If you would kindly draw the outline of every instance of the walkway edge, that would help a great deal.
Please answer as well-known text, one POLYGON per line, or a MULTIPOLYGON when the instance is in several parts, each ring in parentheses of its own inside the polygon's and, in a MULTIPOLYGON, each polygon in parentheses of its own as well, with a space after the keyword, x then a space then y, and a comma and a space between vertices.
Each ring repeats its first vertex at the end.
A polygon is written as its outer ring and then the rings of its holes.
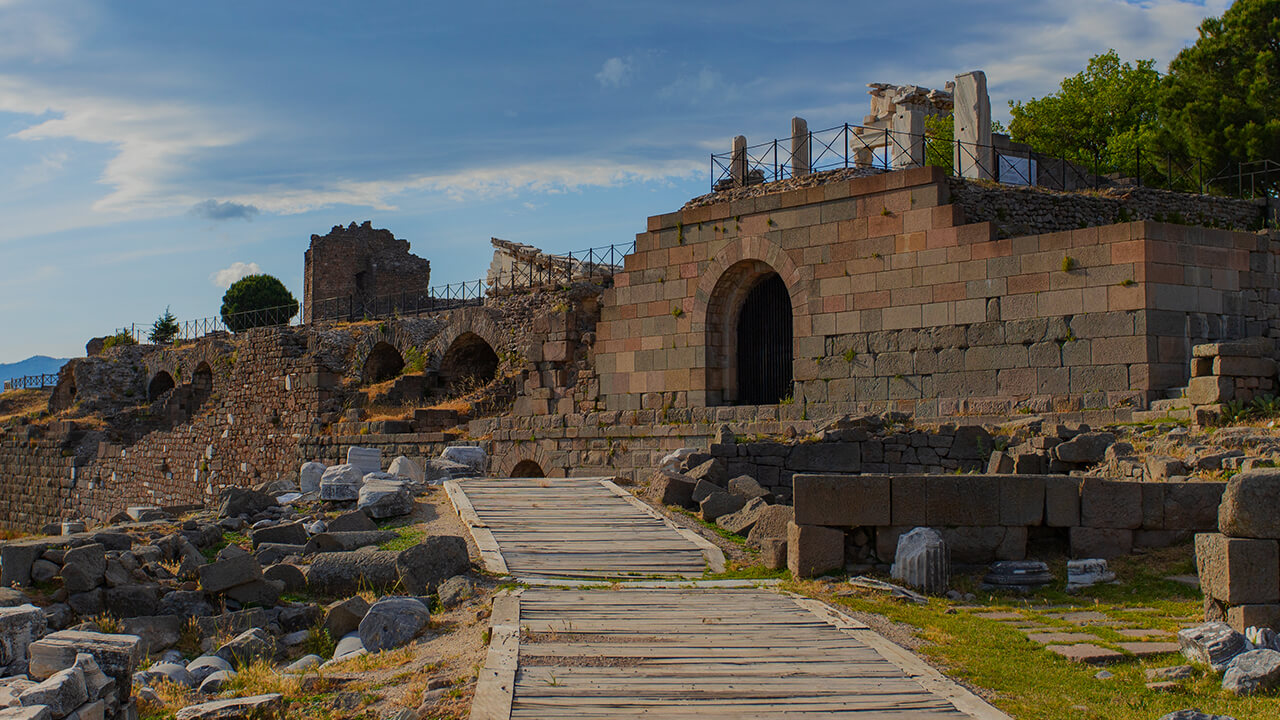
POLYGON ((712 573, 724 573, 726 569, 726 559, 721 549, 699 534, 676 524, 630 493, 624 490, 610 479, 601 479, 597 481, 613 493, 652 517, 661 521, 682 536, 700 548, 712 573))
POLYGON ((469 529, 475 541, 488 572, 505 577, 510 574, 509 570, 498 545, 487 525, 480 520, 467 496, 458 483, 451 480, 443 484, 449 498, 461 520, 469 529))
POLYGON ((797 605, 875 649, 882 657, 899 668, 928 691, 948 701, 960 711, 978 720, 1014 720, 1011 716, 1004 713, 907 650, 889 640, 862 623, 828 604, 792 593, 787 593, 797 605))
POLYGON ((491 618, 489 647, 484 667, 479 673, 470 713, 471 720, 509 720, 512 709, 519 650, 520 632, 519 624, 520 612, 520 590, 495 594, 491 618))

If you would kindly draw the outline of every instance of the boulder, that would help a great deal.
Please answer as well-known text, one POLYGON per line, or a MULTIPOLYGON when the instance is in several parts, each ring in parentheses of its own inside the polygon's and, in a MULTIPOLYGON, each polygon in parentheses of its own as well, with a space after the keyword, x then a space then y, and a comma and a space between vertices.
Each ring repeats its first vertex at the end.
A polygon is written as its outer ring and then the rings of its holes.
POLYGON ((734 495, 722 490, 718 490, 703 498, 699 503, 700 514, 704 521, 713 522, 723 516, 739 511, 745 506, 746 500, 740 496, 734 495))
POLYGON ((113 588, 109 588, 103 592, 104 608, 108 614, 121 618, 130 618, 140 616, 159 615, 159 586, 136 584, 113 588))
POLYGON ((395 476, 406 478, 415 484, 420 485, 426 484, 426 475, 422 467, 408 457, 402 455, 394 458, 388 468, 388 473, 395 476))
POLYGON ((1116 442, 1116 438, 1113 433, 1105 432, 1085 432, 1055 446, 1052 451, 1052 456, 1062 462, 1078 464, 1095 464, 1103 461, 1107 448, 1116 442))
POLYGON ((794 521, 794 508, 789 506, 775 505, 768 505, 760 510, 747 536, 748 543, 754 547, 759 547, 765 539, 778 539, 785 540, 787 536, 787 525, 794 521))
POLYGON ((221 501, 219 509, 219 517, 224 518, 246 515, 253 516, 279 504, 276 498, 269 494, 239 487, 231 487, 223 490, 220 495, 221 501))
POLYGON ((672 505, 682 507, 687 507, 691 505, 695 482, 685 477, 672 477, 661 474, 655 474, 651 480, 648 490, 649 496, 656 502, 663 505, 672 505))
POLYGON ((1212 622, 1189 628, 1184 628, 1178 632, 1178 640, 1182 654, 1192 661, 1208 665, 1217 673, 1226 669, 1234 658, 1249 649, 1246 637, 1223 622, 1212 622))
POLYGON ((725 488, 729 482, 727 473, 723 461, 717 458, 704 461, 688 470, 682 475, 696 482, 702 480, 708 482, 721 488, 725 488))
POLYGON ((730 493, 741 497, 745 500, 750 500, 756 498, 762 499, 766 502, 772 502, 774 496, 749 475, 741 475, 728 481, 728 489, 730 493))
POLYGON ((399 579, 407 591, 415 595, 427 595, 444 580, 466 572, 470 569, 470 561, 465 540, 461 536, 441 535, 426 538, 419 544, 402 551, 396 556, 395 563, 399 579))
POLYGON ((50 561, 44 559, 40 559, 31 564, 30 574, 31 580, 36 583, 47 583, 53 580, 57 576, 61 569, 58 565, 50 561))
POLYGON ((747 502, 741 510, 721 517, 716 520, 716 525, 726 531, 745 536, 755 524, 761 512, 767 505, 761 498, 754 498, 747 502))
POLYGON ((1274 510, 1280 506, 1280 469, 1252 469, 1235 475, 1228 481, 1219 506, 1219 531, 1229 537, 1266 539, 1280 539, 1280 514, 1274 510))
POLYGON ((926 593, 937 595, 945 594, 950 586, 950 550, 938 531, 925 527, 917 527, 899 537, 890 576, 926 593))
POLYGON ((320 656, 313 654, 308 654, 296 660, 285 667, 283 672, 293 674, 304 673, 318 667, 322 664, 323 660, 320 656))
POLYGON ((371 653, 398 648, 413 640, 428 629, 430 622, 430 612, 427 606, 416 598, 402 597, 392 597, 382 599, 372 605, 360 623, 358 633, 364 648, 371 653))
POLYGON ((345 532, 368 532, 377 530, 377 526, 363 511, 354 510, 340 515, 328 522, 326 532, 332 533, 345 532))
POLYGON ((397 569, 397 552, 362 550, 354 552, 342 552, 322 553, 314 556, 306 572, 308 590, 318 595, 332 597, 353 595, 362 590, 382 591, 393 587, 400 578, 397 569))
POLYGON ((184 619, 192 617, 200 617, 214 615, 214 610, 203 592, 194 591, 174 590, 161 597, 159 605, 159 613, 163 615, 172 615, 184 619))
POLYGON ((144 672, 149 680, 163 679, 187 687, 196 687, 198 683, 187 669, 185 665, 171 662, 160 662, 152 665, 144 672))
POLYGON ((198 686, 210 675, 216 672, 234 670, 230 662, 216 655, 201 655, 187 664, 186 669, 198 686))
POLYGON ((205 591, 215 593, 224 592, 233 587, 261 579, 261 566, 258 560, 250 555, 243 555, 204 565, 199 568, 199 577, 200 585, 205 591))
POLYGON ((358 629, 360 622, 367 613, 370 605, 360 596, 354 596, 344 600, 333 603, 326 607, 325 611, 324 626, 332 638, 341 638, 358 629))
POLYGON ((277 564, 266 568, 263 572, 264 581, 278 583, 282 586, 280 592, 287 593, 296 593, 306 590, 306 576, 299 567, 288 564, 277 564))
POLYGON ((224 592, 226 597, 242 605, 255 605, 267 607, 276 605, 279 601, 279 597, 283 589, 283 583, 262 579, 258 579, 250 582, 230 588, 224 592))
POLYGON ((21 674, 27 671, 28 647, 46 631, 46 616, 44 611, 33 605, 28 604, 15 607, 0 608, 0 669, 10 667, 10 674, 21 674))
POLYGON ((250 538, 254 549, 265 543, 292 545, 305 545, 308 540, 308 535, 302 521, 285 523, 255 529, 250 532, 250 538))
POLYGON ((308 630, 316 627, 322 622, 324 615, 322 608, 314 604, 302 604, 280 608, 275 620, 284 632, 295 632, 301 630, 308 630))
POLYGON ((405 486, 383 480, 366 480, 358 492, 358 508, 375 519, 403 516, 412 513, 414 505, 413 496, 405 486))
POLYGON ((239 667, 258 659, 270 660, 274 657, 276 650, 276 644, 271 635, 261 628, 254 628, 245 631, 231 640, 220 646, 214 654, 235 666, 239 667))
POLYGON ((177 711, 175 720, 250 720, 275 720, 283 716, 283 695, 273 693, 247 697, 213 701, 187 707, 177 711))
POLYGON ((451 608, 464 602, 474 595, 474 585, 470 579, 462 575, 457 575, 441 583, 437 591, 440 605, 445 608, 451 608))
MULTIPOLYGON (((199 682, 199 693, 206 695, 212 695, 221 692, 238 674, 233 670, 219 670, 211 673, 199 682)), ((258 716, 235 716, 242 717, 256 718, 258 716)))
POLYGON ((358 499, 364 473, 360 468, 352 464, 342 464, 327 468, 323 474, 320 483, 320 496, 322 500, 337 501, 353 501, 358 499))
POLYGON ((437 485, 449 480, 466 477, 475 477, 479 475, 471 466, 442 458, 433 458, 428 460, 424 469, 425 483, 433 485, 437 485))
POLYGON ((487 471, 488 457, 484 449, 476 446, 449 446, 442 451, 440 457, 444 459, 464 465, 469 466, 476 475, 484 475, 487 471))
POLYGON ((128 618, 122 621, 124 632, 138 637, 141 642, 141 650, 144 655, 157 654, 177 645, 181 637, 183 619, 174 615, 147 615, 128 618))
POLYGON ((322 552, 345 552, 382 544, 398 537, 395 532, 387 530, 373 530, 371 531, 334 532, 320 533, 313 536, 302 549, 301 555, 309 555, 322 552))
POLYGON ((320 485, 320 481, 327 467, 323 463, 317 462, 308 462, 302 464, 299 471, 299 487, 302 493, 318 492, 320 485))
POLYGON ((1235 695, 1248 695, 1269 690, 1280 684, 1280 653, 1272 649, 1255 649, 1240 654, 1233 659, 1223 675, 1222 687, 1235 695))
POLYGON ((29 649, 29 674, 36 680, 46 679, 59 671, 73 666, 80 653, 89 654, 104 673, 115 681, 118 700, 124 701, 128 700, 133 675, 141 656, 141 640, 135 636, 68 630, 63 630, 48 635, 32 643, 29 649))
POLYGON ((38 684, 23 691, 17 699, 22 706, 47 706, 53 718, 64 718, 88 700, 84 672, 78 667, 73 666, 55 673, 38 684))
POLYGON ((61 574, 64 586, 69 593, 87 592, 103 584, 106 567, 105 549, 103 545, 94 543, 70 549, 64 554, 61 574))

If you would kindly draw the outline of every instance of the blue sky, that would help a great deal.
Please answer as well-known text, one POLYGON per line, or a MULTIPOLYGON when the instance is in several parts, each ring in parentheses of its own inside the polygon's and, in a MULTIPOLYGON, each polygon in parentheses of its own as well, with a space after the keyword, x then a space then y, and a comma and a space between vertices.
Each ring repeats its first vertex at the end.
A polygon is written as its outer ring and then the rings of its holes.
POLYGON ((128 0, 0 0, 0 268, 0 364, 34 355, 79 356, 87 339, 132 322, 149 323, 168 306, 182 319, 216 315, 226 282, 253 267, 278 276, 301 299, 303 256, 311 235, 358 220, 390 229, 432 262, 432 284, 483 277, 493 235, 559 252, 628 241, 644 229, 646 216, 670 211, 709 188, 709 153, 724 151, 736 133, 756 142, 789 135, 789 118, 799 113, 816 129, 860 120, 868 109, 867 82, 912 83, 937 87, 961 71, 985 69, 996 117, 1007 118, 1006 102, 1052 92, 1062 77, 1080 70, 1090 56, 1115 47, 1125 59, 1155 57, 1161 66, 1194 38, 1200 18, 1221 14, 1227 3, 1119 0, 932 2, 731 2, 541 3, 307 2, 128 0))

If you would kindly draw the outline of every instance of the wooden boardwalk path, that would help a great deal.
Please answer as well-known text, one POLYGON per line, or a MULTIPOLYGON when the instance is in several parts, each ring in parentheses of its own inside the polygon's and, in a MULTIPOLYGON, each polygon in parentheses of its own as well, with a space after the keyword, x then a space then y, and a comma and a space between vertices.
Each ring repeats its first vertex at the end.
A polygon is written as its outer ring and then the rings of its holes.
POLYGON ((698 535, 673 525, 605 478, 549 478, 545 479, 479 479, 445 484, 463 520, 471 529, 490 571, 519 577, 600 578, 701 577, 707 568, 723 572, 723 553, 698 535))
POLYGON ((471 720, 650 718, 752 718, 847 717, 936 720, 1005 720, 1009 718, 864 625, 814 600, 758 588, 733 589, 697 587, 697 581, 613 585, 591 589, 571 585, 583 579, 638 575, 701 576, 704 559, 699 546, 606 480, 551 480, 474 480, 447 484, 451 499, 475 536, 489 569, 542 583, 495 596, 488 654, 472 703, 471 720), (570 586, 545 586, 559 576, 570 586))

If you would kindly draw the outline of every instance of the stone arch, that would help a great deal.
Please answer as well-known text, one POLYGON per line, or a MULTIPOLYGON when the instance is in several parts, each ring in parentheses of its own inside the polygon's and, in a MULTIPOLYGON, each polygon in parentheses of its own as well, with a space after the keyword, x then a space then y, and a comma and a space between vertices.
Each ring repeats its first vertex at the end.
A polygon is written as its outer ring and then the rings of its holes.
POLYGON ((555 466, 549 452, 539 443, 522 443, 513 447, 493 465, 496 477, 521 477, 515 474, 517 468, 535 466, 543 472, 543 477, 561 477, 565 476, 563 469, 555 466))
POLYGON ((410 349, 418 347, 421 341, 399 324, 387 321, 374 331, 360 338, 352 351, 350 364, 346 367, 345 376, 366 383, 364 371, 369 362, 370 356, 378 348, 380 353, 386 351, 379 346, 387 345, 397 353, 403 363, 409 357, 410 349))
POLYGON ((439 363, 438 372, 447 390, 451 391, 460 385, 473 384, 478 385, 486 383, 493 379, 496 375, 500 360, 493 346, 487 341, 475 333, 465 332, 457 337, 444 353, 439 363))
POLYGON ((173 390, 177 386, 171 373, 165 370, 161 370, 154 375, 148 383, 147 398, 149 402, 153 402, 169 391, 173 390))
POLYGON ((49 400, 49 408, 51 412, 59 412, 74 407, 77 390, 74 371, 69 362, 59 373, 59 379, 49 400))
POLYGON ((527 459, 519 462, 514 466, 509 477, 520 478, 541 478, 546 476, 544 471, 536 461, 527 459))
POLYGON ((395 378, 400 374, 406 364, 400 351, 388 342, 382 341, 375 344, 368 352, 361 367, 360 377, 362 384, 374 384, 395 378))
MULTIPOLYGON (((785 298, 790 304, 790 326, 777 342, 782 344, 785 365, 794 365, 796 339, 809 331, 809 295, 810 273, 807 268, 798 268, 782 248, 762 237, 748 237, 728 244, 714 256, 695 293, 691 322, 693 331, 703 334, 706 348, 705 395, 700 399, 707 405, 741 404, 746 400, 771 404, 780 398, 739 393, 740 349, 739 334, 744 308, 771 288, 776 296, 785 288, 785 298)), ((788 375, 784 384, 792 384, 788 375)))
POLYGON ((462 335, 469 334, 475 335, 486 343, 498 354, 507 349, 509 343, 503 342, 504 334, 493 320, 483 308, 461 308, 450 313, 448 325, 433 341, 433 356, 441 359, 462 335))

